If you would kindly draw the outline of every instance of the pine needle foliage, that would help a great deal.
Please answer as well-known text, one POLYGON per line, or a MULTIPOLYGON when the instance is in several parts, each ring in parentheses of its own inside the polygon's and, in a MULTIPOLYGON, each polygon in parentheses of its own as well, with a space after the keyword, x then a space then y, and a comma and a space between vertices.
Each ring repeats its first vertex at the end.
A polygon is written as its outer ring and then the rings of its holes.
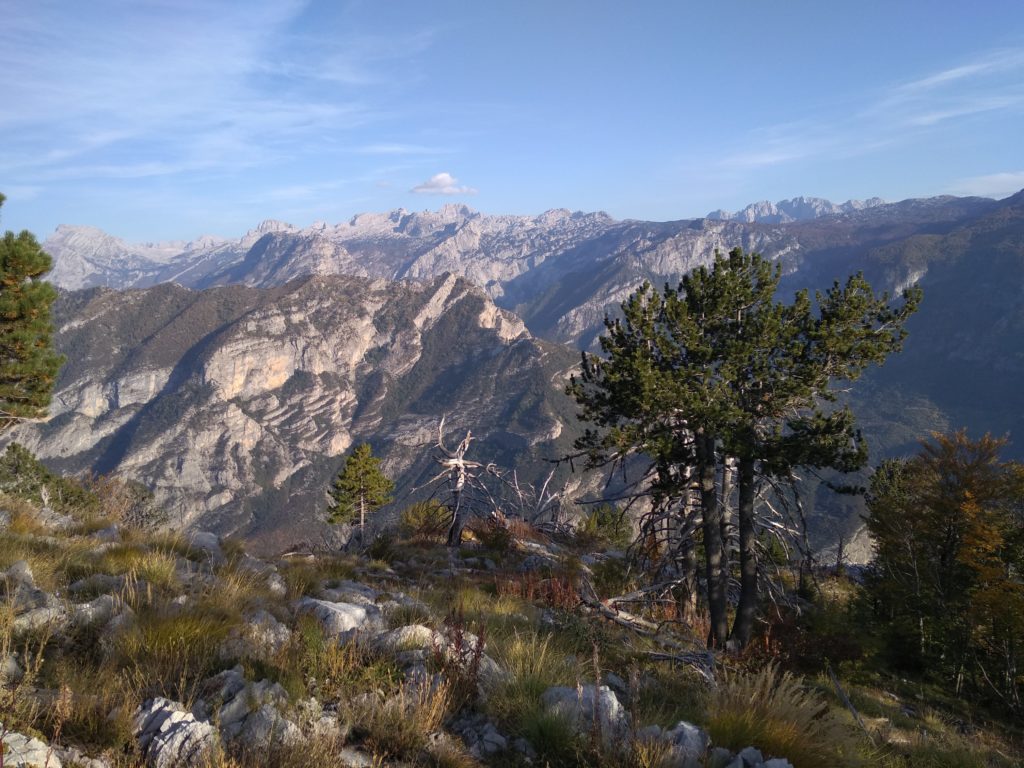
POLYGON ((356 447, 345 463, 334 483, 331 495, 334 505, 329 517, 331 523, 341 523, 358 521, 361 528, 365 528, 365 516, 390 502, 395 483, 380 470, 380 459, 374 456, 370 444, 363 443, 356 447))
MULTIPOLYGON (((45 416, 55 381, 64 358, 52 349, 51 307, 57 296, 56 290, 41 278, 52 268, 51 259, 42 249, 32 234, 25 230, 18 234, 8 230, 0 239, 0 434, 21 421, 45 416)), ((0 206, 5 198, 0 194, 0 206)))

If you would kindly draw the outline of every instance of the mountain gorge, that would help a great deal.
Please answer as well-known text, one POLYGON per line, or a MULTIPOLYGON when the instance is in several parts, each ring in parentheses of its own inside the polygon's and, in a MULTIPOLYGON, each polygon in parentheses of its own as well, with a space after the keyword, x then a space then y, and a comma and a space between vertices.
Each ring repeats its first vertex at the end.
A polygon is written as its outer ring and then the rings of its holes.
MULTIPOLYGON (((319 534, 324 491, 351 443, 369 439, 405 492, 434 473, 430 452, 439 418, 446 413, 453 433, 472 428, 480 458, 523 468, 524 477, 545 474, 541 460, 564 454, 577 427, 562 385, 581 348, 592 347, 605 317, 645 279, 661 286, 736 245, 778 261, 783 266, 782 298, 802 288, 820 289, 861 270, 876 289, 895 293, 914 283, 924 288, 923 307, 911 321, 905 351, 858 383, 848 394, 868 435, 874 458, 909 452, 930 430, 962 427, 1018 437, 1008 454, 1024 456, 1024 394, 1019 382, 1024 369, 1024 192, 1006 200, 942 197, 883 204, 876 199, 839 206, 812 198, 775 203, 775 212, 670 222, 618 221, 604 214, 553 210, 535 217, 491 216, 450 204, 435 212, 360 214, 341 224, 318 223, 303 229, 267 220, 238 240, 206 237, 190 242, 134 245, 87 227, 61 227, 44 245, 56 262, 51 278, 62 287, 57 344, 67 357, 49 422, 19 428, 14 437, 63 470, 121 471, 146 482, 187 521, 280 544, 319 534)), ((845 507, 837 524, 822 527, 822 541, 857 520, 858 507, 845 507)))

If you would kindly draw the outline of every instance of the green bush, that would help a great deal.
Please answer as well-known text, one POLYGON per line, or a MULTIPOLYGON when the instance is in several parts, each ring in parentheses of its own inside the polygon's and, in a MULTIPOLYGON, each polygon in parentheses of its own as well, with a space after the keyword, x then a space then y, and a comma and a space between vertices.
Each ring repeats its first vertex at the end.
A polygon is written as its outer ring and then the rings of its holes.
POLYGON ((446 507, 436 500, 428 500, 413 503, 404 509, 400 514, 399 531, 405 538, 440 538, 444 536, 451 523, 451 513, 446 507))

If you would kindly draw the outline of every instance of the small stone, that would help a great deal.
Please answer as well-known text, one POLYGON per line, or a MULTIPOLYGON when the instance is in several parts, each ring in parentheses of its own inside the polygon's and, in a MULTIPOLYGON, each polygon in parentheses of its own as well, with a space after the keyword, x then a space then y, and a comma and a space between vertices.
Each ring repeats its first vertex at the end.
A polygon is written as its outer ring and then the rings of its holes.
POLYGON ((375 764, 373 759, 365 753, 356 749, 349 747, 343 747, 337 754, 337 758, 340 764, 346 768, 372 768, 375 764))
POLYGON ((726 768, 732 759, 732 753, 727 749, 723 747, 715 747, 710 752, 708 760, 708 768, 726 768))
POLYGON ((794 768, 792 764, 787 760, 783 758, 773 758, 762 763, 762 768, 794 768))
POLYGON ((740 751, 738 756, 748 768, 752 768, 754 766, 760 766, 764 761, 761 751, 751 746, 749 746, 740 751))
POLYGON ((0 661, 0 685, 15 683, 19 682, 24 676, 24 672, 14 654, 6 654, 0 661))

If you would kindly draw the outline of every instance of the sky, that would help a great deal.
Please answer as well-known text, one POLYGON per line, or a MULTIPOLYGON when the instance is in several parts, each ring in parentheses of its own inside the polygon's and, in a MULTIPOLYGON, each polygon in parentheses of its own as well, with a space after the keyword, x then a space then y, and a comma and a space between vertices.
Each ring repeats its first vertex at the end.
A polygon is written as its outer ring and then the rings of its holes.
POLYGON ((945 194, 1004 197, 1024 187, 1024 4, 1017 0, 960 0, 823 2, 542 0, 491 1, 191 0, 0 0, 0 192, 6 194, 0 229, 29 229, 43 239, 60 223, 93 225, 132 241, 185 240, 208 234, 237 237, 269 217, 304 226, 319 220, 335 223, 365 211, 436 209, 446 203, 463 203, 486 213, 537 214, 552 208, 606 212, 618 218, 673 220, 803 195, 841 201, 877 196, 889 200, 945 194))

